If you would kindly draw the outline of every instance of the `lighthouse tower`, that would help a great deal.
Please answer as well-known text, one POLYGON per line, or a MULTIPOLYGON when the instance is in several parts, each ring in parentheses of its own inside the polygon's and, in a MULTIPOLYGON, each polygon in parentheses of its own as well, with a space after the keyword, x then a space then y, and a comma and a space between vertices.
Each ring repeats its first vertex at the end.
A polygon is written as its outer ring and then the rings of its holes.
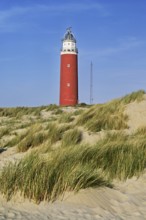
POLYGON ((77 104, 78 104, 78 51, 76 45, 76 40, 71 30, 71 28, 67 28, 67 30, 62 41, 61 55, 60 72, 60 105, 63 106, 73 106, 77 104))

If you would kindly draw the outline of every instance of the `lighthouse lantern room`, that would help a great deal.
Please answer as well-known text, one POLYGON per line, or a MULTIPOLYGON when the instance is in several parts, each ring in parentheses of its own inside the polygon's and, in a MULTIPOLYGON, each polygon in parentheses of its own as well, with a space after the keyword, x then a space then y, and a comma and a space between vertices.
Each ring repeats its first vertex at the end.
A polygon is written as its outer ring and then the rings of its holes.
POLYGON ((71 28, 67 28, 67 30, 62 41, 61 55, 60 70, 60 105, 63 106, 73 106, 77 104, 78 104, 78 50, 76 46, 76 40, 71 30, 71 28))

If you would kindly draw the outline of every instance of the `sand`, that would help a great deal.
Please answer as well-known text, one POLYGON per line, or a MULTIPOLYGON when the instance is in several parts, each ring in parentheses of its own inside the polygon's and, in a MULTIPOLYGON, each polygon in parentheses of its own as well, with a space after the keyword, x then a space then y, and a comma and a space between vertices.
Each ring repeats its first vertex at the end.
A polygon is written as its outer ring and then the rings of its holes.
POLYGON ((0 219, 3 220, 8 219, 15 220, 19 219, 30 220, 43 220, 47 219, 54 220, 78 220, 88 220, 105 219, 109 220, 114 219, 116 220, 125 219, 139 220, 146 219, 146 171, 139 179, 133 178, 128 180, 124 183, 115 183, 114 189, 106 188, 102 188, 81 190, 78 194, 68 193, 64 196, 63 201, 57 201, 53 203, 42 202, 38 205, 32 202, 25 200, 20 197, 14 198, 8 202, 0 195, 0 219))
MULTIPOLYGON (((63 198, 53 203, 42 202, 38 205, 31 201, 25 200, 19 196, 17 196, 8 202, 0 194, 0 220, 16 220, 20 219, 25 220, 80 220, 94 220, 98 219, 113 220, 141 220, 146 219, 146 169, 143 175, 138 179, 134 177, 130 179, 125 182, 114 182, 114 188, 106 188, 108 187, 94 189, 88 188, 90 189, 81 190, 78 194, 70 193, 66 193, 63 198)), ((139 103, 134 102, 128 105, 125 111, 129 116, 129 120, 128 124, 131 131, 133 131, 142 126, 146 126, 146 100, 139 103)), ((17 153, 15 147, 7 149, 0 153, 0 171, 2 167, 10 161, 14 162, 21 159, 25 154, 23 153, 17 153)), ((85 140, 89 139, 91 135, 85 133, 85 140)), ((92 139, 98 139, 98 136, 96 136, 92 139)))
MULTIPOLYGON (((130 219, 135 220, 146 219, 146 169, 144 173, 140 178, 134 178, 130 179, 125 182, 114 182, 114 188, 111 189, 106 187, 102 188, 92 189, 91 188, 83 190, 76 194, 72 193, 66 193, 63 198, 53 203, 42 202, 38 205, 31 201, 26 200, 19 196, 14 197, 11 201, 7 202, 5 198, 0 194, 0 220, 15 220, 19 219, 26 220, 43 220, 47 219, 54 220, 62 220, 60 219, 69 220, 88 220, 105 219, 109 220, 114 219, 116 220, 121 219, 130 219)), ((17 153, 15 148, 10 148, 0 154, 0 168, 1 168, 10 161, 14 162, 22 158, 26 153, 17 153)))
POLYGON ((145 99, 143 101, 139 103, 135 102, 128 104, 125 110, 125 114, 127 114, 129 118, 128 124, 129 128, 130 131, 134 131, 140 127, 146 126, 146 96, 145 94, 145 99))

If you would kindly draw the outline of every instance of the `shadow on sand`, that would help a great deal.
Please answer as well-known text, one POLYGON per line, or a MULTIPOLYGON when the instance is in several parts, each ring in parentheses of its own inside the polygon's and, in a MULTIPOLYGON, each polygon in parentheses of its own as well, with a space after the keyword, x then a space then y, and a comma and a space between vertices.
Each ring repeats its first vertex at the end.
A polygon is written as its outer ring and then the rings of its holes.
POLYGON ((0 153, 1 153, 7 150, 6 148, 0 148, 0 153))

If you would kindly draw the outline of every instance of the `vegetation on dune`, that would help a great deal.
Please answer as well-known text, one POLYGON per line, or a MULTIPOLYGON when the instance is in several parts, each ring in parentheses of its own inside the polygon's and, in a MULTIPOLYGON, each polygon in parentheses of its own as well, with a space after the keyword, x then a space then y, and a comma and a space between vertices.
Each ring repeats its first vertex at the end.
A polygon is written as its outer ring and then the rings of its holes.
POLYGON ((18 147, 17 145, 18 152, 24 152, 28 150, 30 148, 36 147, 40 145, 48 138, 48 134, 46 133, 41 132, 33 134, 31 131, 24 139, 23 137, 23 140, 19 142, 18 147))
POLYGON ((124 107, 117 101, 115 99, 115 101, 105 104, 95 106, 91 107, 88 111, 85 112, 78 118, 77 125, 81 125, 88 129, 89 131, 96 132, 103 130, 109 130, 113 129, 115 130, 119 130, 127 128, 127 126, 126 122, 128 118, 126 114, 125 116, 123 112, 124 111, 124 107))
POLYGON ((25 115, 40 116, 42 110, 50 111, 54 111, 54 110, 59 113, 59 112, 61 109, 60 110, 59 106, 51 104, 52 105, 47 106, 33 107, 23 107, 7 108, 0 108, 0 117, 11 117, 20 118, 25 115))
POLYGON ((0 131, 0 138, 2 138, 4 136, 9 134, 10 132, 10 131, 9 127, 5 127, 7 128, 1 128, 0 131))
POLYGON ((20 118, 25 115, 31 115, 31 114, 35 116, 39 116, 40 115, 40 111, 44 109, 45 107, 43 106, 41 107, 24 107, 8 108, 0 108, 0 117, 11 117, 20 118))
POLYGON ((140 101, 142 100, 145 93, 143 90, 139 90, 141 91, 131 93, 131 94, 124 96, 123 98, 114 100, 105 104, 97 105, 95 105, 85 112, 78 118, 77 125, 81 125, 88 129, 89 131, 96 132, 103 130, 119 130, 123 129, 128 128, 127 125, 128 116, 124 114, 125 105, 130 103, 134 101, 140 101))
POLYGON ((55 110, 59 108, 60 107, 55 104, 49 104, 51 105, 47 106, 46 111, 51 111, 55 110))
POLYGON ((84 108, 89 107, 90 107, 90 105, 85 103, 80 103, 75 106, 77 107, 84 107, 82 108, 86 107, 84 108))
POLYGON ((88 149, 90 153, 85 153, 83 159, 85 162, 89 162, 93 164, 93 167, 99 166, 107 176, 111 179, 117 178, 121 180, 127 180, 125 179, 130 178, 133 176, 139 176, 143 171, 145 167, 146 163, 146 139, 143 135, 143 139, 141 139, 141 135, 136 133, 132 135, 129 136, 124 134, 119 134, 119 131, 118 133, 112 134, 107 135, 104 139, 98 142, 92 149, 93 150, 88 149), (89 161, 91 160, 92 162, 89 161))
POLYGON ((33 199, 37 202, 44 200, 53 201, 66 191, 77 191, 82 188, 93 187, 98 186, 96 185, 103 186, 101 185, 107 186, 111 185, 104 178, 98 170, 93 170, 89 165, 81 164, 78 157, 78 150, 75 148, 67 148, 67 150, 59 150, 54 152, 47 157, 43 157, 40 153, 32 153, 17 164, 11 164, 7 167, 4 168, 2 173, 0 177, 1 188, 1 192, 6 195, 7 199, 10 199, 13 194, 17 191, 20 191, 23 196, 28 198, 33 199))
POLYGON ((34 124, 36 125, 32 125, 28 131, 27 129, 27 132, 22 135, 18 136, 18 147, 17 145, 18 152, 24 152, 28 150, 30 148, 36 147, 42 144, 48 137, 48 133, 46 132, 40 131, 42 130, 42 126, 39 124, 34 124))
POLYGON ((124 180, 133 176, 139 176, 144 170, 146 163, 146 139, 144 133, 145 127, 140 131, 138 131, 131 135, 126 135, 118 132, 112 133, 114 134, 109 133, 101 140, 92 146, 88 146, 76 145, 63 148, 59 148, 53 151, 46 151, 45 153, 39 149, 33 152, 17 164, 12 164, 4 168, 0 176, 0 180, 1 186, 0 191, 6 195, 7 199, 10 199, 12 195, 18 191, 20 191, 23 196, 33 199, 37 202, 44 200, 53 201, 66 191, 77 191, 84 188, 90 187, 107 186, 112 187, 112 180, 116 178, 122 180, 124 180))
POLYGON ((55 110, 52 112, 52 113, 56 115, 59 115, 63 113, 63 110, 59 108, 55 110))
POLYGON ((75 116, 81 115, 84 111, 83 109, 79 109, 77 110, 72 114, 75 116))
POLYGON ((124 104, 128 104, 135 101, 139 102, 143 100, 144 98, 144 94, 146 94, 146 92, 144 90, 140 90, 136 92, 133 92, 127 95, 120 99, 118 100, 124 104))
POLYGON ((63 137, 62 141, 62 145, 65 146, 69 146, 76 145, 80 143, 82 139, 82 133, 79 129, 75 128, 73 129, 72 129, 66 132, 63 137))
POLYGON ((24 131, 24 132, 18 135, 17 133, 16 136, 12 138, 12 139, 7 142, 6 142, 4 147, 11 147, 15 146, 21 142, 28 134, 28 131, 24 131))
POLYGON ((69 123, 73 121, 74 119, 72 115, 72 113, 63 113, 59 119, 58 122, 61 123, 69 123))
MULTIPOLYGON (((32 125, 29 129, 27 128, 22 134, 16 135, 13 139, 9 141, 9 145, 12 146, 17 144, 18 151, 24 151, 37 146, 41 146, 38 148, 32 149, 29 154, 20 161, 16 163, 12 163, 4 167, 0 174, 0 192, 4 194, 9 200, 15 193, 19 192, 25 197, 39 202, 43 200, 52 201, 56 199, 66 191, 77 191, 89 187, 94 187, 103 186, 112 187, 112 182, 114 179, 125 180, 134 176, 139 177, 146 167, 146 127, 141 127, 135 132, 129 135, 120 130, 128 127, 126 123, 128 118, 124 113, 125 105, 134 101, 141 101, 145 92, 141 90, 126 96, 120 99, 114 100, 108 103, 91 106, 88 110, 78 110, 80 115, 74 113, 65 113, 58 106, 54 105, 41 109, 47 111, 62 111, 56 115, 57 120, 55 123, 48 120, 40 120, 39 123, 32 125), (86 128, 90 131, 97 132, 103 130, 115 130, 113 131, 106 132, 107 134, 95 144, 91 146, 87 144, 82 146, 82 131, 76 127, 74 129, 72 125, 80 125, 86 128), (70 123, 75 115, 77 115, 77 122, 70 123), (58 141, 59 147, 55 148, 51 147, 58 141)), ((9 134, 9 130, 2 130, 1 128, 0 133, 1 138, 5 135, 9 134)), ((9 116, 12 117, 9 111, 9 116)))
POLYGON ((70 129, 71 126, 69 125, 61 125, 59 126, 55 123, 53 123, 49 125, 49 129, 48 136, 51 144, 52 144, 58 141, 62 140, 62 139, 64 132, 65 132, 69 129, 70 129))

